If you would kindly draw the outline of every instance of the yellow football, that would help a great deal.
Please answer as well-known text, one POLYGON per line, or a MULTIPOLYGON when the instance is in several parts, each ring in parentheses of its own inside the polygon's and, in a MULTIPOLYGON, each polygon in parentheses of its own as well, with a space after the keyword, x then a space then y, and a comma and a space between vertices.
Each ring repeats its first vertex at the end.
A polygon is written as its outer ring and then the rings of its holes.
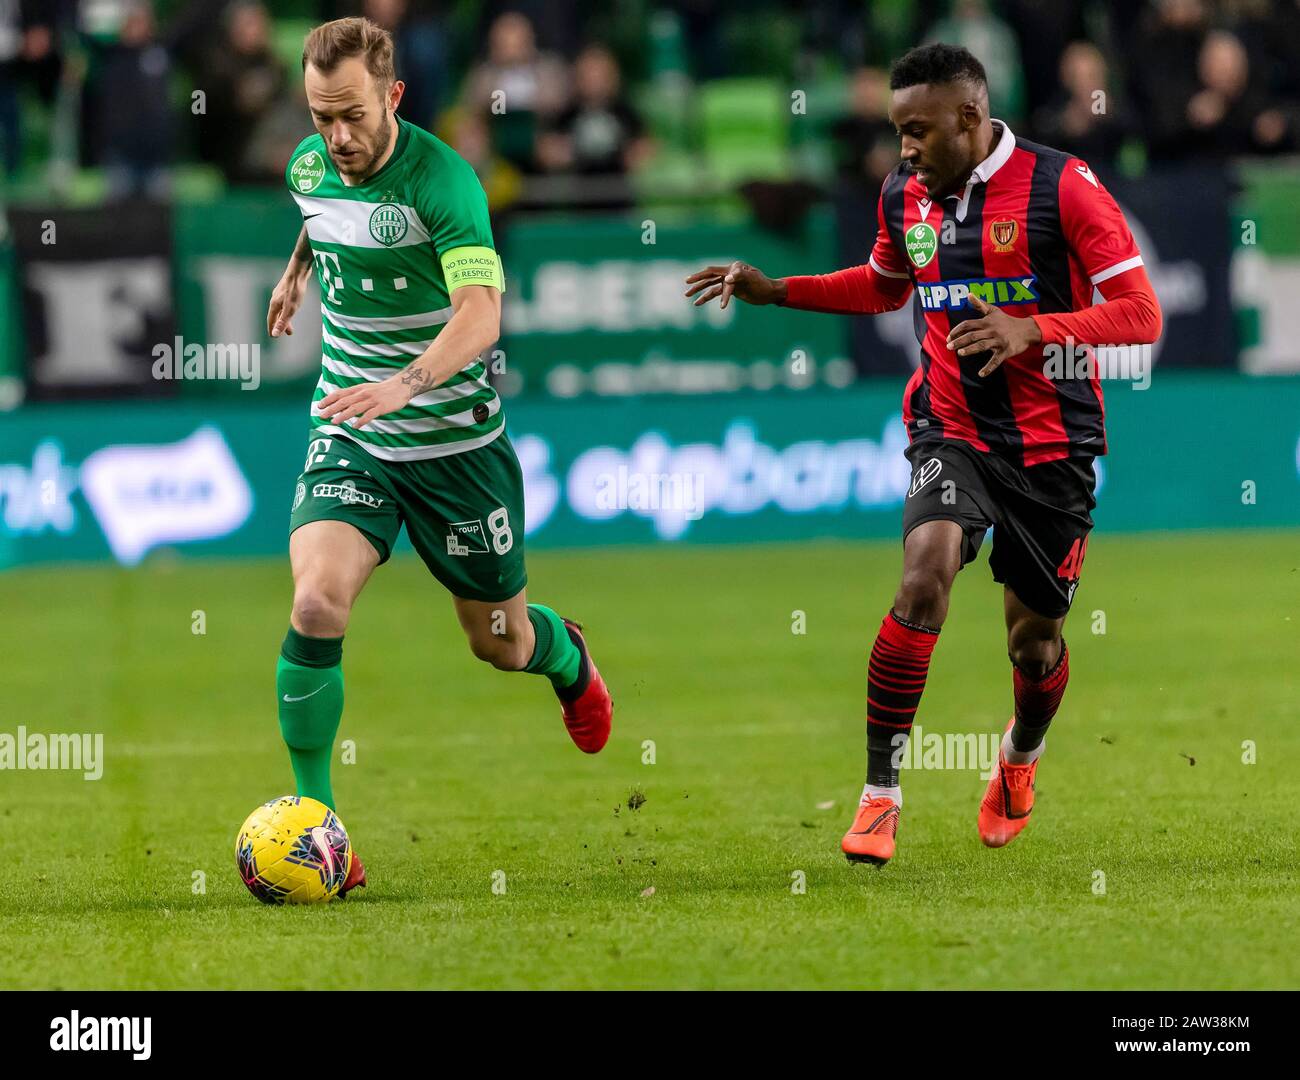
POLYGON ((353 856, 347 832, 335 813, 321 802, 307 797, 285 796, 267 802, 253 811, 239 830, 235 847, 236 862, 243 882, 256 899, 268 904, 324 903, 332 899, 346 880, 353 856))

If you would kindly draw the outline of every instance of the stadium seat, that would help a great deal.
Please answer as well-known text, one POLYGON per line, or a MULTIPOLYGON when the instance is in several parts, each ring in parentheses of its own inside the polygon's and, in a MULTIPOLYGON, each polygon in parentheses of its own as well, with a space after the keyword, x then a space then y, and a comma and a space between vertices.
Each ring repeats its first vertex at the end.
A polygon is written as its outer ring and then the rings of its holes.
POLYGON ((792 119, 791 128, 794 158, 798 172, 806 178, 823 181, 829 180, 834 172, 834 147, 832 129, 836 121, 848 112, 849 82, 841 73, 827 73, 810 82, 806 89, 805 114, 792 119))
POLYGON ((199 163, 190 163, 176 166, 172 173, 173 196, 176 201, 195 202, 207 202, 218 198, 226 188, 226 181, 220 170, 214 165, 199 163))
POLYGON ((316 21, 309 19, 278 18, 272 22, 272 49, 286 66, 291 76, 301 71, 302 56, 304 39, 314 26, 316 21))
POLYGON ((709 172, 720 182, 732 184, 754 178, 773 179, 787 176, 790 170, 789 149, 789 103, 778 81, 763 79, 728 79, 706 83, 699 88, 699 140, 709 172))
POLYGON ((727 60, 726 70, 737 75, 775 77, 785 80, 793 79, 795 59, 799 57, 803 28, 797 15, 773 10, 764 10, 757 19, 751 15, 729 17, 723 32, 723 42, 727 60))

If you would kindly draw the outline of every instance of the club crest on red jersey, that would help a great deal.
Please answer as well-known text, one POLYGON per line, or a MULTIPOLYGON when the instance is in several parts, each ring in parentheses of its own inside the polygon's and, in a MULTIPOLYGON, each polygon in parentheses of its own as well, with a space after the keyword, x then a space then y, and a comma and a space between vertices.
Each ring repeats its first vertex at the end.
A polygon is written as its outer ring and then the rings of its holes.
POLYGON ((995 251, 999 253, 1008 253, 1013 250, 1019 233, 1018 224, 1014 219, 999 219, 993 221, 989 227, 989 236, 995 251))

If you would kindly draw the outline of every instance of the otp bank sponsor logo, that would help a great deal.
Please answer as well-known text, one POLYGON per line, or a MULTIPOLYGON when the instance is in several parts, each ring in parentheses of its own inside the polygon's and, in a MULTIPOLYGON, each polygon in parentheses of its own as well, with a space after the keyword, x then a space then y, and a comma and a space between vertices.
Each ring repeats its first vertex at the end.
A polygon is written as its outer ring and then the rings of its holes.
POLYGON ((884 422, 880 438, 807 439, 787 444, 763 438, 752 420, 735 417, 716 440, 678 443, 656 429, 638 433, 627 448, 602 444, 583 449, 565 469, 553 467, 551 443, 541 436, 527 433, 513 439, 525 479, 526 532, 529 536, 542 529, 561 507, 593 527, 629 514, 651 521, 658 539, 681 540, 695 522, 708 515, 741 518, 769 511, 800 515, 882 510, 901 504, 909 486, 911 469, 903 453, 908 441, 901 416, 895 413, 884 422))
POLYGON ((916 286, 923 310, 954 310, 968 305, 968 298, 975 295, 987 303, 999 306, 1005 306, 1038 302, 1040 298, 1034 276, 1011 278, 966 279, 916 286))

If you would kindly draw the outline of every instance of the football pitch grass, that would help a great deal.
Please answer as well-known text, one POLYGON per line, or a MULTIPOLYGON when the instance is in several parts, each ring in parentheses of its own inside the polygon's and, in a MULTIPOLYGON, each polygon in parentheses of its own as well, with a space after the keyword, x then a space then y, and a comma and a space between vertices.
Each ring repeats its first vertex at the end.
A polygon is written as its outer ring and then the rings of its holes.
MULTIPOLYGON (((897 542, 532 552, 530 596, 582 620, 616 701, 614 736, 602 754, 587 758, 570 745, 546 680, 496 672, 470 658, 444 593, 410 555, 378 570, 356 609, 345 647, 347 706, 339 739, 356 740, 355 764, 335 764, 337 805, 372 881, 349 900, 313 908, 266 908, 249 897, 233 866, 234 832, 254 806, 293 787, 276 720, 273 671, 291 596, 285 561, 180 562, 158 558, 135 570, 82 566, 8 572, 0 580, 5 677, 0 732, 103 732, 105 769, 97 782, 69 772, 0 772, 0 987, 115 988, 675 987, 1230 988, 1300 986, 1296 805, 1300 802, 1300 545, 1294 532, 1120 536, 1096 534, 1069 625, 1072 679, 1039 772, 1035 818, 1015 844, 994 852, 980 846, 974 822, 984 783, 976 769, 907 769, 898 856, 884 869, 849 865, 838 851, 863 781, 865 656, 898 580, 897 542)), ((926 733, 1000 732, 1012 708, 1000 597, 984 556, 960 575, 918 720, 926 733)))

